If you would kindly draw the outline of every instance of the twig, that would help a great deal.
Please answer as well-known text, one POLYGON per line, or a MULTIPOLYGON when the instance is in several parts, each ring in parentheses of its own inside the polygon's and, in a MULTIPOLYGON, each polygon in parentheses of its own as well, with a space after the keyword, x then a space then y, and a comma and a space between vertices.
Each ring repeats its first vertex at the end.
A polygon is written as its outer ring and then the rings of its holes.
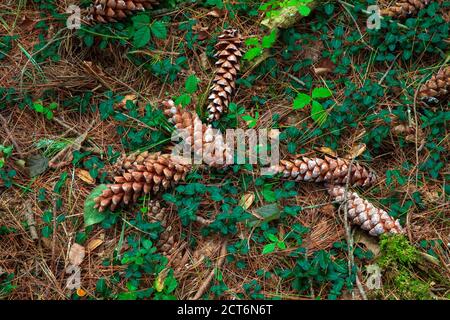
MULTIPOLYGON (((353 247, 353 237, 351 233, 351 229, 348 220, 348 203, 347 199, 348 193, 351 174, 351 171, 355 157, 352 157, 348 169, 346 182, 343 202, 344 206, 344 224, 346 233, 346 237, 348 248, 348 252, 349 258, 348 265, 349 273, 350 275, 355 264, 354 262, 353 247)), ((356 282, 358 288, 363 299, 367 301, 367 296, 361 283, 358 276, 357 272, 355 272, 356 282)))
POLYGON ((38 236, 37 231, 35 226, 36 224, 36 222, 34 218, 34 214, 32 210, 31 203, 28 201, 26 205, 25 218, 26 216, 28 226, 32 240, 34 241, 38 239, 38 236))
POLYGON ((18 144, 14 138, 14 137, 8 127, 8 123, 4 117, 0 114, 0 119, 3 125, 3 129, 4 129, 6 133, 6 137, 5 140, 9 138, 15 149, 20 156, 23 157, 23 153, 21 148, 18 144))
POLYGON ((57 223, 56 225, 57 217, 57 213, 58 209, 57 202, 57 198, 55 197, 52 199, 54 200, 53 211, 53 222, 52 239, 51 258, 51 270, 55 270, 56 263, 55 263, 56 243, 56 231, 57 223))
POLYGON ((204 217, 197 216, 196 217, 195 221, 203 225, 207 226, 211 224, 212 222, 213 224, 213 220, 202 218, 204 217))
POLYGON ((227 252, 227 240, 225 240, 222 245, 219 258, 217 264, 215 268, 213 268, 208 276, 202 284, 195 295, 191 300, 198 300, 204 293, 210 284, 215 274, 216 270, 220 269, 225 260, 225 259, 227 252))

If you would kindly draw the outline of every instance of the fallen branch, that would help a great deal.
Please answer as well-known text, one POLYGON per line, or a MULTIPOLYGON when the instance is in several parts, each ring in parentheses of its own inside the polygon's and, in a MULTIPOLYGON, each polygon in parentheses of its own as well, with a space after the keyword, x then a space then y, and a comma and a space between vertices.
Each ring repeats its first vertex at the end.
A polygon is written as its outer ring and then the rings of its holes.
POLYGON ((4 117, 0 114, 0 121, 1 121, 3 125, 3 129, 5 130, 6 134, 5 140, 9 139, 13 145, 16 151, 20 156, 20 158, 23 158, 23 152, 21 148, 18 144, 14 138, 13 134, 11 132, 8 127, 8 123, 4 117))
POLYGON ((216 267, 212 269, 210 273, 198 290, 194 297, 189 300, 197 300, 202 297, 206 290, 209 286, 215 274, 216 270, 220 269, 223 264, 224 263, 227 252, 227 241, 225 240, 222 245, 221 248, 220 254, 216 267))
POLYGON ((26 205, 25 217, 26 217, 31 237, 33 241, 35 241, 39 239, 38 234, 36 228, 36 222, 34 218, 34 214, 32 210, 31 203, 28 201, 26 205))

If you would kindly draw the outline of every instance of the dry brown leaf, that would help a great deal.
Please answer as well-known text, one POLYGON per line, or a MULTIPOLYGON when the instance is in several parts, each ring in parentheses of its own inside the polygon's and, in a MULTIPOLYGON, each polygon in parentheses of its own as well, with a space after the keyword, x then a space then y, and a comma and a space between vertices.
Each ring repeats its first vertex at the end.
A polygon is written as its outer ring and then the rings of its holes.
POLYGON ((89 132, 92 126, 92 123, 87 130, 73 141, 73 143, 69 144, 63 149, 59 152, 49 161, 48 165, 50 168, 57 169, 66 166, 70 165, 73 159, 73 151, 79 151, 83 143, 86 139, 89 132))
POLYGON ((336 67, 336 65, 328 58, 327 58, 320 60, 314 67, 314 72, 318 75, 322 75, 328 73, 333 72, 336 67))
POLYGON ((247 210, 253 204, 255 197, 254 193, 250 192, 245 194, 241 197, 239 204, 244 210, 247 210))
POLYGON ((69 260, 70 264, 74 266, 78 266, 82 263, 85 256, 85 248, 82 246, 76 243, 74 243, 71 247, 69 253, 69 260))
POLYGON ((362 143, 354 146, 352 148, 345 156, 345 158, 350 159, 354 159, 360 156, 366 149, 366 144, 362 143))
POLYGON ((76 172, 76 176, 86 183, 89 184, 93 185, 96 182, 94 178, 92 178, 92 177, 88 171, 83 169, 77 169, 76 172))
POLYGON ((328 147, 323 146, 317 149, 318 151, 330 156, 334 157, 338 157, 338 155, 335 151, 328 147))
POLYGON ((368 249, 376 256, 380 253, 380 247, 378 242, 375 238, 370 236, 365 233, 359 230, 356 232, 355 241, 356 243, 363 244, 368 249))
POLYGON ((204 68, 206 70, 210 69, 210 65, 209 60, 207 56, 206 52, 204 52, 200 54, 200 61, 202 68, 204 68))
POLYGON ((217 9, 215 9, 207 13, 207 16, 215 17, 216 18, 220 18, 222 14, 223 13, 219 10, 217 9))
POLYGON ((86 247, 87 251, 87 252, 91 252, 101 245, 104 241, 103 240, 98 238, 95 238, 90 241, 89 242, 86 247))
POLYGON ((125 109, 126 107, 126 102, 129 101, 133 102, 134 103, 136 102, 137 98, 135 94, 128 94, 124 96, 124 97, 116 106, 117 109, 125 109))

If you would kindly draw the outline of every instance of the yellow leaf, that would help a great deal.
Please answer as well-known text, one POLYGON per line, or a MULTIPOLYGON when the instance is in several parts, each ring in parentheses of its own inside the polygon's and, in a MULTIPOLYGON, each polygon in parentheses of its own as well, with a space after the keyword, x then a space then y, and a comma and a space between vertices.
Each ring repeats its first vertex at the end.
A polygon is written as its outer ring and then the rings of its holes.
POLYGON ((91 252, 101 245, 103 242, 103 240, 96 238, 94 239, 92 239, 87 245, 87 251, 90 252, 91 252))
POLYGON ((245 194, 244 194, 241 198, 239 202, 239 206, 240 206, 245 210, 247 210, 253 204, 255 197, 254 193, 250 192, 245 194))
POLYGON ((81 169, 77 169, 76 174, 76 176, 86 183, 91 185, 95 184, 95 179, 93 178, 92 177, 87 170, 81 169))
POLYGON ((159 292, 162 292, 164 288, 164 283, 169 270, 170 269, 165 269, 159 273, 157 279, 156 277, 154 285, 155 289, 159 292))
POLYGON ((366 144, 363 143, 353 146, 349 153, 345 156, 345 158, 350 159, 354 159, 360 156, 366 149, 366 144))
POLYGON ((322 146, 317 150, 325 154, 333 157, 337 157, 338 156, 336 152, 330 148, 328 147, 322 146))

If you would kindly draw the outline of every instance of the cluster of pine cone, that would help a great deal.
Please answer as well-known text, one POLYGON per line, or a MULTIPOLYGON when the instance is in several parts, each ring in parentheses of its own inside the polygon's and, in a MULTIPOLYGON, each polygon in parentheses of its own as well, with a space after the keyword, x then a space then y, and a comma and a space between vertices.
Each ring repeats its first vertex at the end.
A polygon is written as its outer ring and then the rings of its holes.
MULTIPOLYGON (((393 219, 387 212, 377 208, 354 192, 345 192, 344 184, 348 183, 352 186, 370 186, 377 180, 374 173, 358 163, 352 164, 349 160, 337 158, 311 158, 303 156, 292 156, 273 168, 274 173, 280 173, 286 178, 298 181, 325 182, 331 196, 338 202, 347 201, 349 220, 375 236, 385 233, 402 233, 403 231, 398 221, 393 219)), ((142 152, 123 156, 115 165, 114 183, 109 185, 95 201, 99 211, 114 210, 120 205, 134 203, 143 194, 157 194, 184 180, 187 174, 192 168, 192 164, 167 154, 142 152)), ((236 80, 242 55, 242 39, 237 30, 228 28, 219 37, 215 48, 217 61, 207 109, 209 122, 217 120, 226 112, 236 88, 236 80)), ((210 124, 204 124, 195 112, 186 111, 170 100, 163 102, 164 112, 176 129, 184 131, 188 136, 185 141, 194 149, 194 153, 202 149, 202 157, 206 164, 213 167, 221 167, 233 160, 233 154, 227 146, 221 133, 215 131, 210 124)), ((138 11, 152 8, 159 3, 155 0, 96 0, 88 10, 89 20, 103 23, 118 21, 138 11)), ((442 74, 435 75, 421 90, 424 96, 437 96, 444 93, 442 80, 448 82, 448 70, 444 69, 442 74)), ((402 17, 405 13, 412 14, 414 8, 418 10, 422 1, 405 1, 409 6, 402 5, 390 8, 389 15, 402 17)), ((166 226, 164 211, 159 202, 153 201, 150 207, 150 217, 166 226)), ((174 240, 168 232, 163 233, 157 245, 168 254, 173 250, 174 240)))
MULTIPOLYGON (((429 104, 433 104, 445 101, 448 97, 450 86, 450 66, 443 66, 443 67, 424 84, 420 88, 418 94, 419 99, 429 104)), ((384 16, 389 16, 398 19, 402 19, 417 15, 419 11, 423 9, 433 1, 431 0, 399 0, 391 6, 384 9, 380 12, 384 16)), ((449 13, 444 11, 444 18, 448 22, 449 13)))
POLYGON ((368 230, 370 235, 377 236, 386 233, 390 233, 394 234, 403 233, 400 223, 383 210, 377 208, 368 201, 363 199, 356 192, 347 192, 347 196, 344 196, 346 188, 343 186, 348 182, 349 185, 355 187, 367 187, 372 185, 376 182, 377 178, 374 172, 357 163, 353 163, 346 159, 325 157, 323 158, 311 158, 303 156, 293 156, 288 159, 280 161, 280 164, 272 168, 272 172, 281 173, 284 178, 291 179, 297 181, 324 182, 330 195, 338 202, 342 202, 347 201, 348 217, 353 224, 361 226, 362 230, 368 230))

